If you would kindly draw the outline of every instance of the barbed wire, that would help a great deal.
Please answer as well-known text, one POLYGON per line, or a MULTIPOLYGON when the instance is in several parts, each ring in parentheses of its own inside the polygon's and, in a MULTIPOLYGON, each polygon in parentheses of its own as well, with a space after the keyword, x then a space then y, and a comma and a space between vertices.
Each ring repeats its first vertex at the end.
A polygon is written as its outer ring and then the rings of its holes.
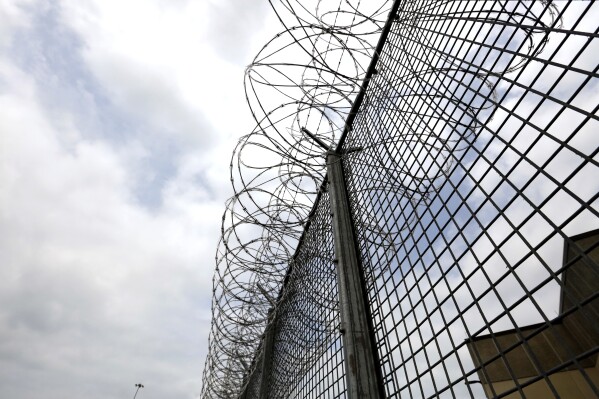
MULTIPOLYGON (((415 204, 433 190, 435 181, 449 172, 453 165, 453 153, 460 151, 473 141, 482 124, 483 112, 486 123, 492 116, 496 97, 494 80, 523 66, 527 57, 494 64, 488 71, 467 61, 430 52, 430 57, 446 57, 442 60, 410 59, 409 47, 395 49, 409 66, 405 75, 399 76, 378 71, 370 77, 367 73, 378 38, 388 18, 391 1, 321 0, 304 1, 268 0, 284 29, 264 45, 247 69, 244 82, 246 97, 256 124, 252 132, 240 138, 233 152, 230 165, 230 178, 234 195, 226 202, 213 282, 212 325, 203 378, 202 398, 229 398, 239 396, 257 363, 269 312, 277 312, 277 305, 285 293, 282 286, 326 175, 325 152, 336 149, 347 129, 346 121, 365 79, 377 87, 374 95, 365 95, 361 106, 371 109, 369 126, 375 126, 391 112, 401 116, 402 134, 386 129, 371 129, 361 136, 360 146, 374 164, 389 165, 380 158, 397 158, 387 148, 398 143, 421 146, 423 153, 432 153, 438 165, 425 173, 413 170, 407 160, 397 159, 392 170, 381 166, 381 179, 373 180, 370 192, 394 190, 415 204), (456 82, 469 75, 471 93, 468 104, 453 90, 440 91, 450 74, 456 82), (417 97, 429 105, 418 109, 403 106, 411 103, 402 99, 417 97), (443 119, 444 131, 436 131, 430 126, 443 119), (430 65, 442 65, 431 70, 430 65)), ((523 41, 528 41, 529 57, 541 52, 545 39, 543 32, 556 21, 544 23, 532 13, 519 13, 518 6, 494 2, 488 9, 486 3, 474 11, 442 12, 443 0, 414 11, 407 2, 392 22, 401 27, 422 27, 431 20, 448 20, 464 23, 517 25, 523 41)), ((393 251, 393 232, 380 231, 381 245, 393 251)), ((369 210, 363 210, 356 222, 377 231, 381 228, 369 225, 369 210)), ((425 47, 435 47, 424 35, 405 39, 425 47)), ((542 2, 552 19, 557 15, 550 4, 542 2)))

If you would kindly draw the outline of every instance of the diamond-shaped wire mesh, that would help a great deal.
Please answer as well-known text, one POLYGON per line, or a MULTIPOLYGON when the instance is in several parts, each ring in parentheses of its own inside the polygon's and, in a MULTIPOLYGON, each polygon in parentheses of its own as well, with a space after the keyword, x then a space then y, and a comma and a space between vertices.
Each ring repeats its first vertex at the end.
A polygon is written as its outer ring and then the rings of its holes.
MULTIPOLYGON (((362 267, 384 393, 387 397, 418 398, 588 398, 599 397, 599 232, 599 39, 599 4, 594 2, 402 1, 394 20, 352 125, 348 126, 339 146, 362 267)), ((338 397, 346 397, 342 336, 339 330, 338 288, 333 260, 335 256, 328 193, 321 191, 285 279, 273 316, 246 380, 243 397, 338 397), (263 346, 269 333, 273 334, 272 355, 265 362, 263 346)))
POLYGON ((363 264, 387 397, 504 397, 599 397, 597 354, 599 347, 598 297, 599 291, 599 233, 585 237, 572 237, 599 227, 598 198, 599 189, 598 63, 597 20, 599 5, 585 2, 406 2, 401 8, 351 130, 343 148, 363 148, 344 157, 344 167, 363 264), (564 258, 564 242, 573 252, 564 258))

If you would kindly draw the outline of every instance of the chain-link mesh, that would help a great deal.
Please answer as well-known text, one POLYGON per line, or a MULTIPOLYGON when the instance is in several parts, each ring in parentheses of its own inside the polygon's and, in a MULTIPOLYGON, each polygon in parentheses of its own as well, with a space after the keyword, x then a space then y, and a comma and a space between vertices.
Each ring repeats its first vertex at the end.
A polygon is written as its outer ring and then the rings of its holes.
POLYGON ((597 354, 599 350, 599 264, 598 259, 599 233, 571 238, 599 226, 598 200, 599 184, 598 74, 599 46, 597 40, 599 4, 583 2, 480 2, 405 2, 392 29, 352 129, 344 143, 344 149, 361 147, 344 158, 347 183, 363 264, 387 397, 431 398, 442 397, 557 397, 586 398, 599 397, 597 354), (564 258, 564 241, 571 251, 564 258))
MULTIPOLYGON (((409 398, 554 398, 599 398, 599 119, 597 113, 599 101, 599 5, 594 2, 401 1, 376 65, 367 73, 367 87, 339 145, 367 295, 381 381, 386 397, 409 398)), ((246 368, 242 398, 347 397, 334 256, 334 242, 328 193, 320 192, 277 299, 264 295, 274 308, 252 365, 246 368)))
MULTIPOLYGON (((333 239, 331 227, 331 213, 328 192, 321 192, 317 206, 312 214, 298 250, 294 257, 283 287, 282 294, 273 310, 271 322, 265 333, 263 344, 268 341, 267 334, 273 334, 272 355, 268 362, 268 374, 264 377, 261 369, 251 376, 247 397, 258 397, 255 387, 264 384, 262 389, 268 391, 268 398, 334 398, 345 397, 344 367, 339 328, 339 309, 333 250, 333 239)), ((264 356, 269 352, 261 349, 260 356, 264 356)))

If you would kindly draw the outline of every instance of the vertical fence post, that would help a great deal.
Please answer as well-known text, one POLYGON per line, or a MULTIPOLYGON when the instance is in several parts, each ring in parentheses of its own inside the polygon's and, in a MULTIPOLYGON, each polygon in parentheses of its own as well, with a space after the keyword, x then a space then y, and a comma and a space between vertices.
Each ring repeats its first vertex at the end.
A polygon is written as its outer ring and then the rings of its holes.
POLYGON ((265 329, 263 341, 263 350, 262 369, 260 387, 260 399, 268 399, 269 395, 268 394, 268 382, 272 369, 272 358, 275 334, 274 309, 271 308, 268 313, 268 321, 265 329))
POLYGON ((350 399, 367 398, 382 398, 382 390, 379 385, 378 370, 375 351, 368 318, 370 313, 367 307, 365 291, 355 238, 341 162, 341 157, 338 153, 330 151, 327 156, 327 172, 329 184, 337 275, 338 279, 341 324, 346 374, 347 394, 350 399))

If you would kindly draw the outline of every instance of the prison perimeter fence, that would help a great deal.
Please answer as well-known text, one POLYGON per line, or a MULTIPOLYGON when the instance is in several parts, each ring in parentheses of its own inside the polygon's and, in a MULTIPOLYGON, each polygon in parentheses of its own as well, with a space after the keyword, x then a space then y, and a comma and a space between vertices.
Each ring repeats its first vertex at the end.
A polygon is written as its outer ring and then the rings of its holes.
POLYGON ((270 2, 285 29, 264 47, 246 72, 246 92, 258 127, 240 140, 231 164, 234 197, 227 203, 214 281, 213 322, 203 388, 204 398, 599 398, 599 3, 579 1, 377 1, 334 1, 292 2, 270 2))

